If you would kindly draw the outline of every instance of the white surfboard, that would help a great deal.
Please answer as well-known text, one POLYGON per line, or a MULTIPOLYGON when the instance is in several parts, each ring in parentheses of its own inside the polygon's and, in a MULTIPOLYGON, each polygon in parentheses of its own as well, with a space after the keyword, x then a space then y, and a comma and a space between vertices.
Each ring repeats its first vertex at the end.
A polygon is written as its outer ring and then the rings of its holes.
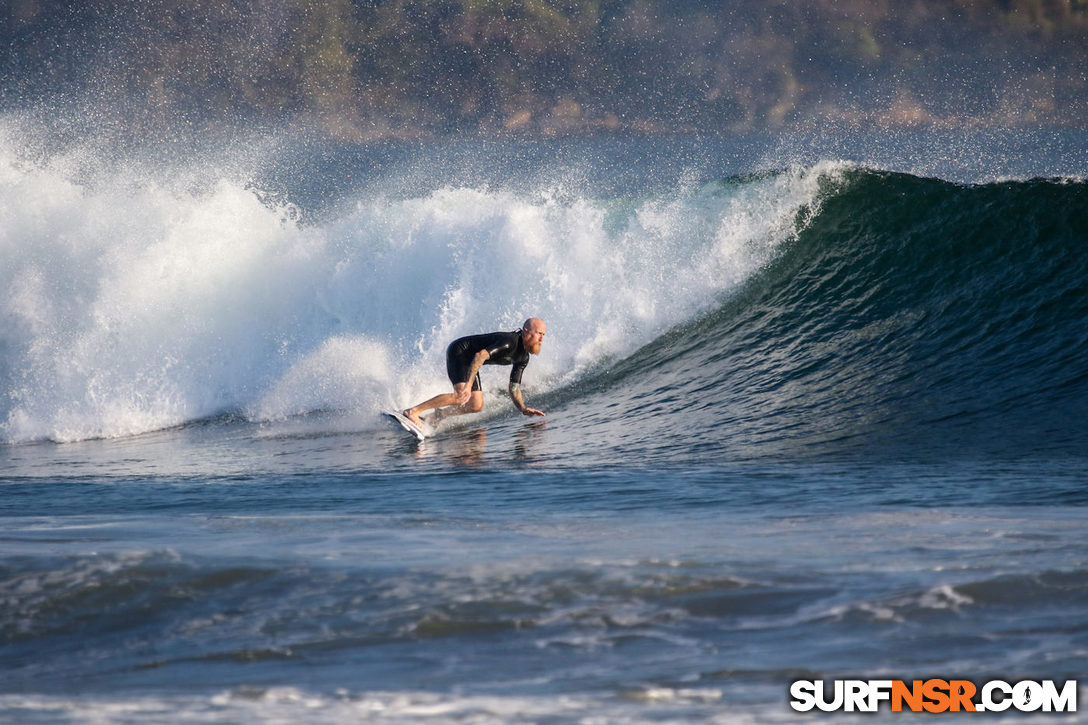
POLYGON ((413 434, 419 441, 423 441, 426 437, 426 433, 418 426, 399 412, 391 411, 383 411, 384 415, 388 416, 398 423, 407 431, 413 434))

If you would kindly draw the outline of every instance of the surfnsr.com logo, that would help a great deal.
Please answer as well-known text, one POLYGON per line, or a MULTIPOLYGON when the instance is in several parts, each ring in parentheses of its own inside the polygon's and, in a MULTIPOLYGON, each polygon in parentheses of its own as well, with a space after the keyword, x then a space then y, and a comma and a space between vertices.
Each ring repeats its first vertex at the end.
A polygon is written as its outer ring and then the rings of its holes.
POLYGON ((1028 680, 1011 683, 999 680, 989 681, 980 686, 968 680, 929 679, 925 680, 835 680, 829 688, 822 680, 799 680, 792 683, 790 689, 791 707, 798 712, 820 711, 877 712, 883 703, 888 703, 892 712, 920 712, 937 713, 960 712, 1002 712, 1012 710, 1023 712, 1077 712, 1077 681, 1069 680, 1060 686, 1051 680, 1034 681, 1028 680))

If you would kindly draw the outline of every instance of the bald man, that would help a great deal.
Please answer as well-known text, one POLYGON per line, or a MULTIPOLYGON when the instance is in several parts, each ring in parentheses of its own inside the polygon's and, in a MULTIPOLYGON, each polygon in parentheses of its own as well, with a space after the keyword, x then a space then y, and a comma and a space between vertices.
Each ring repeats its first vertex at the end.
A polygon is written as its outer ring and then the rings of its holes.
POLYGON ((516 407, 526 416, 545 416, 544 412, 524 405, 521 392, 521 377, 531 355, 539 354, 546 329, 545 322, 536 318, 529 318, 518 331, 489 333, 458 338, 448 346, 446 356, 447 372, 454 389, 453 393, 441 394, 403 411, 403 415, 422 428, 424 422, 420 415, 429 410, 437 410, 427 423, 433 425, 448 417, 478 412, 483 409, 484 401, 479 374, 482 365, 512 365, 509 383, 509 394, 516 407))

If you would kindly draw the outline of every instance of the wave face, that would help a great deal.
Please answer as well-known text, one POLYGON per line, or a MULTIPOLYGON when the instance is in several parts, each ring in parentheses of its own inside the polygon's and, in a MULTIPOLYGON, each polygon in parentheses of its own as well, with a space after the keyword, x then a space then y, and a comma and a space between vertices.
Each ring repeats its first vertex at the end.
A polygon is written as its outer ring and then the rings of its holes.
MULTIPOLYGON (((532 188, 465 184, 383 193, 377 183, 346 190, 314 216, 236 174, 174 169, 167 175, 134 165, 88 169, 70 158, 28 163, 10 140, 0 145, 0 198, 7 220, 0 234, 0 437, 9 442, 125 436, 232 413, 257 422, 335 410, 367 427, 377 409, 420 399, 446 389, 442 359, 446 343, 461 334, 515 327, 530 314, 550 323, 546 350, 525 373, 529 395, 567 416, 579 436, 593 432, 613 441, 608 454, 690 459, 872 451, 881 456, 957 451, 1081 451, 1086 446, 1078 421, 1087 401, 1088 321, 1088 185, 1078 180, 1035 180, 965 185, 829 161, 708 183, 680 181, 634 192, 587 193, 553 182, 532 188)), ((505 383, 500 374, 484 382, 499 392, 505 383)))
POLYGON ((947 454, 984 457, 998 452, 1082 454, 1088 447, 1081 419, 1088 402, 1088 185, 1081 181, 1037 180, 965 186, 906 175, 857 168, 822 177, 817 213, 770 264, 709 315, 660 338, 593 384, 622 386, 624 397, 647 402, 631 426, 653 426, 653 446, 663 452, 685 435, 696 440, 686 449, 707 457, 781 451, 822 453, 867 450, 883 457, 947 454), (659 422, 664 415, 686 421, 674 431, 659 422))

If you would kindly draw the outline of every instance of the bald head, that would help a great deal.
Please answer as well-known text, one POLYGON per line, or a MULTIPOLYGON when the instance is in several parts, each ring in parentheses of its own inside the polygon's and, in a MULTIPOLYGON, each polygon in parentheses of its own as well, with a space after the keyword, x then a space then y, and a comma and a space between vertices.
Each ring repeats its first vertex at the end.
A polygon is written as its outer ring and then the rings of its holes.
POLYGON ((526 350, 532 354, 539 354, 544 336, 546 332, 546 326, 543 321, 534 317, 530 317, 524 322, 521 333, 523 342, 526 350))

